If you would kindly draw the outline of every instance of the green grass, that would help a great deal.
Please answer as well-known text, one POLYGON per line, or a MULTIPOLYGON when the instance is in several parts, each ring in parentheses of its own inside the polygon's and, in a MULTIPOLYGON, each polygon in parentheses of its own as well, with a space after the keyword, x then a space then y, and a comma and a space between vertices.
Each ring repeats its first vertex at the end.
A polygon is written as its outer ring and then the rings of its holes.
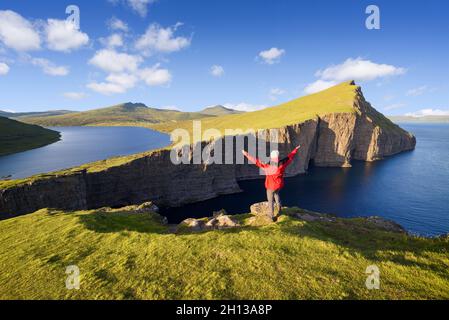
MULTIPOLYGON (((346 82, 320 92, 296 99, 286 103, 254 112, 227 115, 216 117, 201 119, 202 130, 213 128, 218 130, 223 133, 225 129, 241 129, 244 131, 251 129, 257 130, 261 129, 280 128, 284 126, 303 122, 330 113, 355 113, 354 104, 358 86, 354 85, 349 82, 346 82)), ((178 128, 183 128, 192 133, 192 121, 185 121, 176 123, 161 123, 152 125, 151 127, 162 132, 170 132, 178 128)))
POLYGON ((30 125, 6 118, 0 116, 0 156, 19 152, 44 146, 57 141, 60 139, 60 135, 57 131, 50 130, 34 125, 30 125))
POLYGON ((27 117, 22 120, 30 123, 47 126, 82 126, 95 125, 103 123, 113 124, 114 123, 127 122, 136 124, 145 123, 176 122, 191 119, 197 119, 209 116, 200 113, 190 112, 181 112, 173 110, 166 110, 150 108, 142 104, 125 103, 106 108, 55 116, 39 117, 27 117))
POLYGON ((216 106, 209 107, 204 109, 205 110, 199 111, 203 114, 204 114, 212 116, 221 116, 231 114, 237 114, 244 113, 241 111, 233 110, 220 105, 216 105, 216 106))
POLYGON ((105 209, 81 212, 63 212, 45 209, 32 214, 0 222, 0 299, 449 299, 449 274, 446 269, 449 263, 448 238, 440 239, 417 238, 380 230, 361 219, 340 220, 336 223, 313 222, 307 223, 283 215, 278 223, 259 227, 247 227, 230 230, 177 234, 169 233, 169 227, 161 225, 156 215, 135 214, 133 208, 105 209), (77 265, 81 272, 81 290, 65 289, 66 268, 70 265, 77 265), (374 264, 380 268, 381 290, 366 290, 366 267, 374 264))

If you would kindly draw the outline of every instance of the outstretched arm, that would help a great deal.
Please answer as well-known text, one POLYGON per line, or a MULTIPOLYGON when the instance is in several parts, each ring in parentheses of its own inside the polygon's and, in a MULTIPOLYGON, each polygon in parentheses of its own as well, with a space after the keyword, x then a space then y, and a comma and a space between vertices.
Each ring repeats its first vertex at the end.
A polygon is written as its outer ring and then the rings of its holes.
POLYGON ((266 168, 267 166, 267 165, 261 162, 260 161, 260 160, 254 157, 253 157, 247 152, 243 150, 242 152, 245 157, 251 162, 255 164, 257 167, 262 168, 266 168))
POLYGON ((288 155, 287 160, 284 165, 286 166, 290 165, 292 161, 293 161, 295 156, 300 148, 300 145, 299 145, 288 155))

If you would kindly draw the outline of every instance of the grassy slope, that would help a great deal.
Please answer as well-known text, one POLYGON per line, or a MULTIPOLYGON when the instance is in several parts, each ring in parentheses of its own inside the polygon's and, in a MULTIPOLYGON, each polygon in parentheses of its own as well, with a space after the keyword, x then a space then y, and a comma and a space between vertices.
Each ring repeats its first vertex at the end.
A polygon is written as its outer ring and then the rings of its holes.
POLYGON ((47 117, 30 117, 23 120, 30 123, 48 126, 80 126, 104 124, 111 124, 123 122, 129 122, 138 125, 141 123, 155 123, 171 121, 178 121, 208 117, 199 113, 180 112, 173 110, 166 110, 149 108, 142 104, 138 104, 126 103, 106 108, 89 111, 63 115, 47 117))
POLYGON ((10 154, 27 150, 44 146, 59 140, 60 136, 58 132, 50 130, 34 125, 30 125, 6 118, 0 117, 0 156, 10 154))
MULTIPOLYGON (((218 129, 222 132, 226 129, 240 129, 244 130, 253 129, 258 129, 279 128, 287 125, 299 123, 307 120, 316 118, 319 115, 323 115, 331 113, 350 113, 354 112, 354 102, 357 86, 346 82, 318 93, 299 98, 283 104, 254 112, 221 116, 212 118, 202 119, 201 123, 204 130, 210 128, 218 129)), ((170 132, 177 128, 184 128, 190 131, 192 130, 192 121, 185 121, 176 124, 168 123, 155 124, 152 128, 165 132, 170 132)))
POLYGON ((65 213, 56 211, 42 210, 36 213, 0 222, 0 299, 43 299, 75 298, 86 299, 355 299, 408 299, 449 298, 448 239, 423 239, 379 230, 361 219, 341 220, 331 225, 323 222, 303 222, 283 215, 278 223, 260 227, 247 227, 239 229, 207 232, 198 234, 172 234, 152 216, 131 214, 129 209, 104 210, 65 213), (68 265, 77 265, 81 271, 81 291, 65 290, 65 270, 68 265), (374 264, 380 268, 381 290, 366 290, 366 267, 374 264))
POLYGON ((199 111, 203 114, 214 116, 220 116, 232 114, 238 114, 243 113, 243 112, 227 108, 223 106, 219 105, 211 107, 205 109, 201 111, 199 111))

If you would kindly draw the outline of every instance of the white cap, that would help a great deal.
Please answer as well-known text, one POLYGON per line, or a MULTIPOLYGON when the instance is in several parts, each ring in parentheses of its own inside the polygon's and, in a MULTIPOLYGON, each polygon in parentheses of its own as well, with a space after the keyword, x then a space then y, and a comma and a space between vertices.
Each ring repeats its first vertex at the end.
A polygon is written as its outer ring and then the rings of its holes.
POLYGON ((280 154, 279 151, 275 150, 271 152, 270 157, 272 159, 278 159, 280 154))

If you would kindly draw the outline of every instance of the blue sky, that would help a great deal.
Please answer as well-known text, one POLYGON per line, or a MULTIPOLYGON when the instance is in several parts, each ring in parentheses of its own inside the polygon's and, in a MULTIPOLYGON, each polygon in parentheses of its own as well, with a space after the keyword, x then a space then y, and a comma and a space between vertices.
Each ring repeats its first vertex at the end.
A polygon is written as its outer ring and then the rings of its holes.
POLYGON ((210 105, 220 104, 245 110, 253 110, 284 102, 353 77, 363 88, 366 97, 380 111, 387 114, 449 114, 449 40, 449 2, 445 0, 421 1, 372 1, 224 0, 89 0, 55 1, 1 0, 0 8, 0 109, 16 111, 35 111, 53 109, 87 110, 129 101, 145 103, 149 106, 194 111, 210 105), (368 30, 365 26, 366 6, 376 4, 380 10, 381 30, 368 30), (66 7, 72 4, 80 8, 80 30, 67 21, 66 7))

